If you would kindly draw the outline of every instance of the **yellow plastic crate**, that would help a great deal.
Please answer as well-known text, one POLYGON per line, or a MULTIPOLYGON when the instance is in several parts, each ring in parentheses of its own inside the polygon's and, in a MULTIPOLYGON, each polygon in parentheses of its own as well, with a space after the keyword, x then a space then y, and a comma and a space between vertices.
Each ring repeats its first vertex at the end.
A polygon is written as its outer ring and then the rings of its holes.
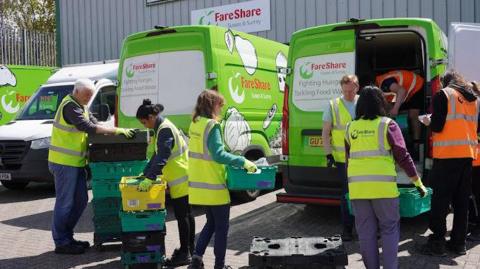
POLYGON ((165 199, 166 181, 156 181, 148 192, 142 192, 137 189, 139 184, 143 179, 135 176, 131 177, 122 177, 121 181, 119 185, 120 190, 122 199, 122 205, 123 211, 137 211, 154 210, 165 209, 165 199))

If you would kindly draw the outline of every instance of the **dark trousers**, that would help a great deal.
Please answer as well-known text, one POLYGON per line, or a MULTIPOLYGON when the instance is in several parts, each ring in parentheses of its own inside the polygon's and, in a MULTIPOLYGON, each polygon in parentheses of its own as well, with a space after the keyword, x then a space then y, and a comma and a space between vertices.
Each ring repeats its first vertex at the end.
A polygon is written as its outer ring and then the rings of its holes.
POLYGON ((180 241, 180 251, 185 252, 193 252, 194 248, 195 232, 195 221, 193 216, 191 212, 191 207, 188 202, 188 195, 183 197, 172 199, 170 201, 173 207, 175 217, 177 221, 180 241))
POLYGON ((434 159, 433 166, 430 176, 430 180, 433 191, 429 224, 429 228, 434 233, 430 236, 430 240, 437 241, 445 241, 446 227, 446 217, 448 213, 450 204, 452 205, 454 214, 453 225, 450 237, 451 244, 464 246, 467 232, 469 198, 471 191, 472 159, 468 158, 458 158, 456 159, 434 159))
POLYGON ((472 168, 472 193, 470 201, 469 210, 469 223, 473 224, 475 229, 480 232, 480 166, 476 166, 472 168))
POLYGON ((354 217, 349 213, 347 201, 345 197, 346 193, 348 193, 348 181, 345 163, 342 163, 336 162, 337 171, 339 177, 342 182, 342 188, 341 205, 340 205, 343 228, 347 230, 352 231, 354 223, 354 217))
POLYGON ((222 268, 225 263, 225 258, 227 246, 227 239, 229 224, 230 205, 228 203, 227 205, 211 206, 205 206, 206 216, 207 221, 200 234, 197 242, 194 254, 198 256, 203 256, 213 234, 215 233, 214 246, 215 264, 215 268, 222 268))
POLYGON ((49 162, 49 171, 54 175, 56 199, 53 213, 52 234, 56 246, 61 246, 69 244, 74 240, 73 236, 75 227, 88 203, 88 196, 86 180, 86 172, 85 167, 75 167, 57 164, 49 162))

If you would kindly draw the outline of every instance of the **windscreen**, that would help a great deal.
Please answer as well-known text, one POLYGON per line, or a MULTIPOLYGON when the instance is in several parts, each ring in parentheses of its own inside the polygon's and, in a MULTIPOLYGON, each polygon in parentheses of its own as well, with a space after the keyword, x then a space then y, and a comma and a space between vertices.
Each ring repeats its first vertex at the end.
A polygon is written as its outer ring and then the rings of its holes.
POLYGON ((133 57, 126 59, 123 65, 121 90, 120 95, 120 109, 127 116, 134 117, 138 108, 142 103, 143 99, 148 98, 154 103, 162 103, 165 107, 164 115, 168 115, 191 114, 198 95, 201 91, 205 89, 205 78, 206 74, 204 56, 202 51, 173 51, 133 57))
POLYGON ((61 86, 48 86, 40 88, 35 94, 29 101, 18 116, 16 120, 38 120, 53 119, 56 113, 58 107, 63 99, 67 94, 71 93, 73 89, 73 85, 65 85, 61 86))

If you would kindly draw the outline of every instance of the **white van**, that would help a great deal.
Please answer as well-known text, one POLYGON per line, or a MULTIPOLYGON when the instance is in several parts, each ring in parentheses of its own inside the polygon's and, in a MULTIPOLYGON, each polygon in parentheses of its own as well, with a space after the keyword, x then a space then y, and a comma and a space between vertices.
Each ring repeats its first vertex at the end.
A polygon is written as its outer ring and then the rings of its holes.
POLYGON ((75 81, 80 78, 89 78, 95 82, 95 92, 88 106, 91 111, 101 124, 113 127, 115 122, 116 94, 118 65, 118 62, 95 63, 71 66, 62 68, 48 79, 46 83, 37 90, 14 120, 0 127, 0 181, 3 186, 9 189, 24 189, 30 181, 45 182, 53 182, 53 177, 48 170, 48 149, 50 142, 53 120, 59 105, 63 98, 72 92, 75 81))

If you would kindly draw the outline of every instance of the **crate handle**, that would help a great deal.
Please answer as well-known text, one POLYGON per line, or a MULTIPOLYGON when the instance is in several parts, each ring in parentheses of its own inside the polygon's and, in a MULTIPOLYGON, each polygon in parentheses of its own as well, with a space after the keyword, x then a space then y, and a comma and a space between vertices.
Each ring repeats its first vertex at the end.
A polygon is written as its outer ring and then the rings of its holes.
POLYGON ((247 174, 252 175, 257 174, 261 174, 262 173, 262 169, 257 168, 256 171, 251 173, 252 172, 247 172, 247 174))

